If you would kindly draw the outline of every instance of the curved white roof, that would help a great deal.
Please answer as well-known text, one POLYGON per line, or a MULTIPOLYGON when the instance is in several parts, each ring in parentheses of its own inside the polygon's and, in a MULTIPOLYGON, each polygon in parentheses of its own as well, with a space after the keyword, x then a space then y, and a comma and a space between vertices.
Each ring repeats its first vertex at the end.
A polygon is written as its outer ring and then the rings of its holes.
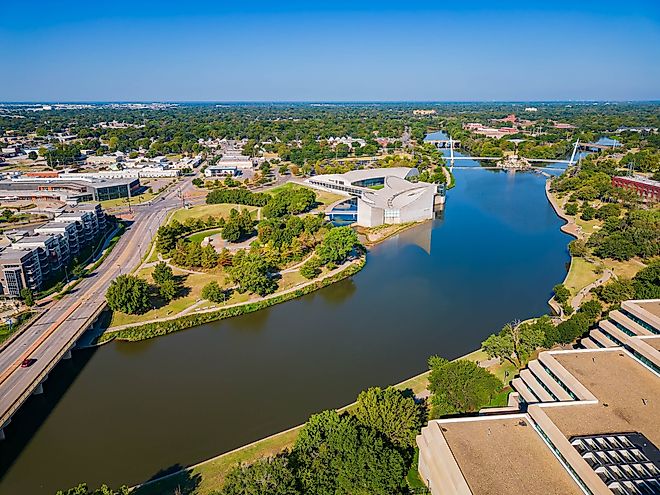
POLYGON ((385 177, 384 188, 377 190, 365 190, 361 199, 372 206, 385 209, 400 209, 415 201, 427 191, 429 187, 436 187, 436 185, 422 182, 418 183, 412 183, 404 179, 395 176, 385 177))

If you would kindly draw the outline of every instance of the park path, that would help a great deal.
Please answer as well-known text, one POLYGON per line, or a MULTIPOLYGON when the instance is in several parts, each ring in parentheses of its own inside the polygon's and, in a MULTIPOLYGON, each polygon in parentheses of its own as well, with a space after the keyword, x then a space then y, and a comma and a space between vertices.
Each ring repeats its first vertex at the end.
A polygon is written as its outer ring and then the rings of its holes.
MULTIPOLYGON (((574 217, 566 214, 559 205, 555 197, 550 193, 550 185, 551 181, 547 179, 545 189, 547 198, 557 215, 567 222, 561 228, 562 231, 580 240, 586 241, 587 237, 583 230, 575 221, 574 217)), ((614 272, 608 268, 605 268, 603 275, 593 282, 582 288, 578 292, 571 300, 571 307, 575 310, 579 309, 582 302, 591 290, 604 284, 613 278, 617 278, 614 272)), ((566 316, 561 305, 557 303, 553 296, 548 303, 559 315, 563 320, 566 316)), ((585 260, 596 266, 598 262, 586 256, 585 260)))
MULTIPOLYGON (((320 277, 294 286, 282 291, 265 296, 261 296, 247 301, 220 306, 215 306, 198 311, 195 314, 202 314, 259 302, 291 293, 308 286, 324 280, 337 274, 348 268, 351 264, 356 264, 360 261, 359 257, 339 266, 320 277)), ((197 302, 180 312, 174 315, 128 324, 107 328, 104 333, 110 333, 147 324, 173 320, 190 313, 205 300, 197 302)))

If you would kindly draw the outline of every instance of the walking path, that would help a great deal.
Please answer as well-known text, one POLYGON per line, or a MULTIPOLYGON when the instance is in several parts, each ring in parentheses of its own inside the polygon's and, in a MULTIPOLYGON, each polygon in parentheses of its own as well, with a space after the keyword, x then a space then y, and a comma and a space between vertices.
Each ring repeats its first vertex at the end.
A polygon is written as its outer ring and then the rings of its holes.
MULTIPOLYGON (((605 268, 603 275, 595 281, 584 287, 575 295, 571 301, 571 306, 576 310, 579 308, 584 298, 591 290, 604 284, 608 282, 612 278, 616 278, 614 272, 607 268, 605 268)), ((593 262, 594 261, 586 257, 587 261, 593 262)))
MULTIPOLYGON (((578 239, 585 241, 587 240, 587 236, 581 227, 575 221, 573 216, 567 215, 559 205, 555 197, 550 191, 551 180, 547 180, 545 186, 546 196, 553 208, 556 214, 567 222, 560 229, 564 232, 578 239)), ((571 300, 571 306, 574 310, 578 310, 583 300, 591 290, 606 283, 611 279, 616 277, 613 271, 605 267, 603 275, 593 282, 582 288, 578 292, 571 300)), ((564 310, 560 304, 552 297, 548 302, 552 309, 559 315, 561 319, 565 318, 564 310)), ((585 256, 585 260, 596 266, 597 264, 595 260, 585 256)))
MULTIPOLYGON (((315 279, 296 285, 285 290, 276 292, 267 296, 263 296, 243 302, 220 306, 215 306, 198 311, 197 314, 207 313, 229 308, 255 303, 288 294, 333 276, 343 271, 353 264, 357 264, 362 258, 356 258, 338 267, 315 279)), ((165 317, 128 324, 107 328, 104 333, 111 333, 117 331, 152 323, 173 320, 185 315, 192 311, 198 306, 205 301, 200 301, 176 314, 165 317)), ((287 269, 292 271, 293 268, 287 269)))

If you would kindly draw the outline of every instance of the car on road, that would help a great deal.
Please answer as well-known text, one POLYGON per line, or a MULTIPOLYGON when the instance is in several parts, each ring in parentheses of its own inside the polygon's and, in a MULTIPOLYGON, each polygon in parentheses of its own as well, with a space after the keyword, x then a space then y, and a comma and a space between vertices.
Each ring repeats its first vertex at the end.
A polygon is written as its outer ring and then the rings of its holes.
POLYGON ((37 361, 36 359, 32 358, 27 358, 22 361, 21 366, 22 368, 26 368, 29 367, 37 361))

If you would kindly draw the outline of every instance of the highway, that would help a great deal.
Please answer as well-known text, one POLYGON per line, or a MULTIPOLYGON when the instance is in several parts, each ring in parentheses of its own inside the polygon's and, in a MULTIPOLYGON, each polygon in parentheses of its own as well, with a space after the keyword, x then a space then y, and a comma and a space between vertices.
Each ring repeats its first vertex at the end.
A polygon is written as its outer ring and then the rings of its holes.
MULTIPOLYGON (((73 347, 78 339, 105 308, 105 293, 112 280, 122 273, 127 273, 138 265, 150 245, 151 239, 170 210, 181 206, 181 195, 191 188, 191 178, 186 178, 183 182, 164 194, 161 199, 154 200, 151 204, 134 207, 134 221, 120 239, 110 254, 97 270, 89 275, 61 300, 52 302, 46 311, 31 325, 0 353, 0 424, 3 429, 16 411, 33 392, 38 390, 50 371, 73 347), (25 358, 37 359, 32 365, 26 368, 19 366, 25 358)), ((0 439, 5 435, 0 432, 0 439)))

